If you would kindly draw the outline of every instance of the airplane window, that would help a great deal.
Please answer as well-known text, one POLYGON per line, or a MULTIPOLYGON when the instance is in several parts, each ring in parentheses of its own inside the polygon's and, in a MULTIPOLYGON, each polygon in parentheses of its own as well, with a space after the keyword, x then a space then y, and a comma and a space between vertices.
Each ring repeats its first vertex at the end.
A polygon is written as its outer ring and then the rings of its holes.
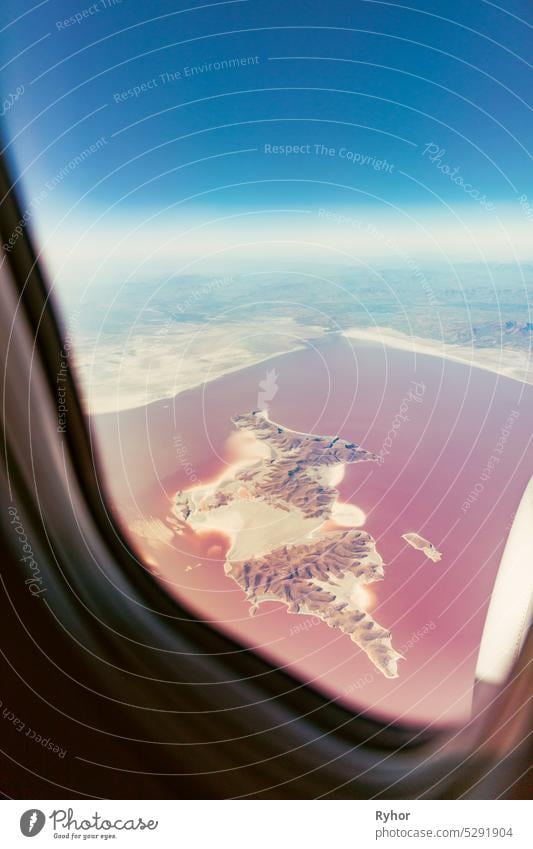
MULTIPOLYGON (((524 553, 530 543, 532 452, 531 331, 533 185, 528 151, 527 4, 436 4, 230 0, 215 3, 7 2, 1 38, 3 143, 24 213, 3 248, 10 253, 24 233, 31 234, 64 330, 64 362, 74 369, 93 436, 105 498, 145 569, 195 615, 318 691, 361 714, 409 725, 463 723, 471 714, 476 681, 498 682, 504 678, 526 626, 531 584, 524 553)), ((69 401, 60 372, 57 377, 58 432, 68 429, 69 401)))

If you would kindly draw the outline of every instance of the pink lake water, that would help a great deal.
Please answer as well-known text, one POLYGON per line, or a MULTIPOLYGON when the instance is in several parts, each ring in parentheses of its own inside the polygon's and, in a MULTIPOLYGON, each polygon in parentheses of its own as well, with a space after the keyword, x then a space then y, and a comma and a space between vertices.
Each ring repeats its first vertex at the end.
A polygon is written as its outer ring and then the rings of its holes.
POLYGON ((251 619, 244 594, 222 568, 228 540, 217 532, 155 540, 131 533, 132 544, 167 590, 200 619, 217 625, 247 650, 257 651, 304 683, 355 709, 383 719, 411 723, 455 724, 468 718, 478 650, 490 595, 512 517, 533 471, 531 436, 533 417, 532 388, 492 373, 450 361, 331 336, 302 351, 285 354, 146 407, 92 418, 107 487, 116 516, 126 530, 145 520, 167 521, 176 491, 214 478, 237 458, 227 440, 233 430, 230 416, 257 408, 260 381, 275 368, 277 390, 268 407, 271 418, 290 429, 325 435, 339 435, 377 453, 383 450, 383 464, 361 463, 348 466, 339 490, 341 500, 354 503, 368 515, 364 528, 374 537, 385 564, 385 580, 372 585, 374 619, 392 631, 393 645, 405 655, 398 679, 385 679, 349 638, 310 617, 289 615, 282 604, 266 603, 251 619), (420 533, 442 551, 442 561, 433 563, 401 539, 408 530, 420 533))

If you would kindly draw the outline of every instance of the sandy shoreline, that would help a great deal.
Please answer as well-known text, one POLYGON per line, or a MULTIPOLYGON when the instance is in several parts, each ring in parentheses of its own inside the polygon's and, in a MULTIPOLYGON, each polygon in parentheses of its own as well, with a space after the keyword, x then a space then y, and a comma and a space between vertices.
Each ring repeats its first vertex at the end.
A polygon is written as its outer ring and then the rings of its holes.
MULTIPOLYGON (((96 366, 81 358, 79 364, 85 378, 82 382, 87 404, 92 415, 110 413, 142 407, 157 401, 174 399, 181 394, 243 370, 304 349, 311 343, 331 339, 331 334, 311 335, 306 339, 293 333, 286 346, 280 345, 280 350, 263 351, 244 346, 225 350, 224 355, 220 353, 219 339, 204 339, 199 350, 186 357, 171 347, 167 350, 157 350, 157 340, 153 340, 151 354, 145 345, 138 346, 133 360, 129 363, 116 351, 103 358, 107 365, 96 366), (210 352, 212 347, 219 352, 215 362, 211 362, 210 352), (153 356, 153 367, 150 361, 153 356)), ((361 328, 355 327, 344 330, 340 335, 347 340, 361 341, 407 352, 450 360, 472 368, 482 369, 525 384, 533 385, 533 371, 527 353, 520 351, 493 349, 476 349, 408 335, 388 327, 361 328)))
POLYGON ((533 384, 533 372, 527 353, 519 351, 496 349, 471 348, 408 335, 387 327, 376 327, 374 328, 351 328, 342 332, 346 338, 375 343, 387 347, 419 354, 447 359, 470 367, 483 369, 526 384, 533 384))
POLYGON ((283 318, 266 334, 263 322, 251 321, 245 324, 227 323, 222 325, 197 323, 161 329, 151 335, 141 334, 129 337, 123 342, 101 342, 95 347, 94 342, 76 353, 75 364, 81 378, 81 387, 91 414, 104 414, 142 407, 157 401, 172 399, 186 391, 192 390, 247 368, 266 363, 279 356, 304 349, 326 335, 320 327, 300 327, 292 318, 283 318))

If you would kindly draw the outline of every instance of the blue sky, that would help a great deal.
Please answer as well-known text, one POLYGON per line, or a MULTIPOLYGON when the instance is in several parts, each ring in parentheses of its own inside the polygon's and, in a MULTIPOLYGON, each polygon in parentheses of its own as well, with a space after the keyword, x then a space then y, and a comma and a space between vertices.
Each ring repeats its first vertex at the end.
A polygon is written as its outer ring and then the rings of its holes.
POLYGON ((492 244, 500 221, 515 235, 517 255, 528 258, 527 239, 533 225, 527 205, 533 206, 533 172, 528 146, 533 134, 530 107, 531 77, 532 7, 528 0, 498 3, 413 0, 406 3, 364 1, 252 0, 225 3, 98 1, 28 3, 5 0, 4 28, 1 34, 4 98, 24 90, 4 112, 4 133, 11 159, 22 173, 26 205, 42 196, 35 208, 34 226, 50 229, 52 220, 69 237, 99 219, 98 229, 128 228, 140 221, 168 222, 240 215, 254 216, 262 233, 273 219, 260 217, 264 210, 285 210, 275 221, 285 231, 306 228, 300 216, 323 208, 353 217, 366 216, 401 235, 411 217, 421 226, 448 231, 447 251, 452 249, 457 218, 468 222, 492 244))

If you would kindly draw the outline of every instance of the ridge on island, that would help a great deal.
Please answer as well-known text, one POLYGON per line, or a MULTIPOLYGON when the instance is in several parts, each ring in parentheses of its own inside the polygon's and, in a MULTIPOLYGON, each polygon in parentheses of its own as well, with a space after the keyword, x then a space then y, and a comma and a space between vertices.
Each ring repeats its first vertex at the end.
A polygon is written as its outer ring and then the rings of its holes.
POLYGON ((378 624, 365 609, 361 600, 363 586, 384 578, 383 562, 370 533, 350 527, 325 528, 325 523, 335 519, 339 493, 334 484, 342 479, 344 464, 378 460, 376 455, 338 437, 319 436, 288 430, 270 420, 266 411, 255 411, 235 417, 231 420, 237 429, 253 438, 261 450, 259 458, 235 464, 213 484, 197 486, 178 493, 174 502, 177 518, 194 530, 217 529, 227 534, 231 541, 225 564, 225 573, 237 582, 251 604, 250 615, 265 601, 283 602, 290 613, 312 615, 349 636, 387 678, 398 677, 397 662, 402 656, 393 648, 390 631, 378 624))

